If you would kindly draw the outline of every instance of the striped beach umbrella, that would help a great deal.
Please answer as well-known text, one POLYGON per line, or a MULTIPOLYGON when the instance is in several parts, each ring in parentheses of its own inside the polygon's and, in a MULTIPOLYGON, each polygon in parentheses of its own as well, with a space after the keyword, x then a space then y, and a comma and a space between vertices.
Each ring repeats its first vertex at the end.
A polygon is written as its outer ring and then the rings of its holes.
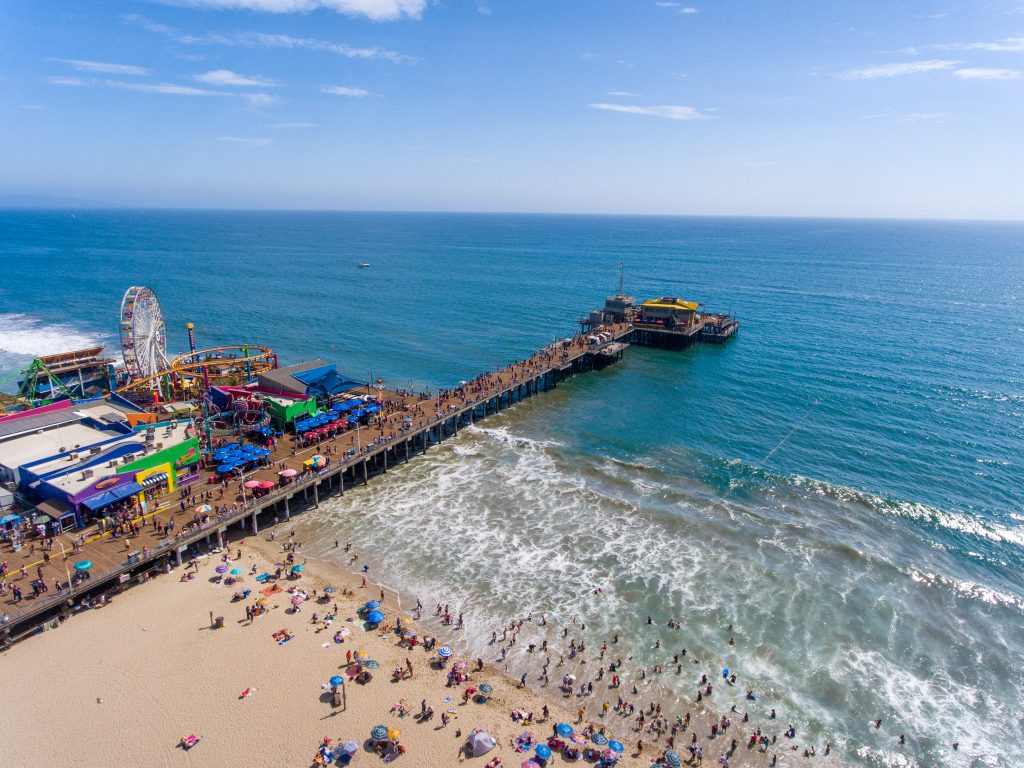
POLYGON ((448 658, 452 656, 453 652, 451 648, 447 646, 442 646, 438 651, 438 656, 442 658, 448 658))

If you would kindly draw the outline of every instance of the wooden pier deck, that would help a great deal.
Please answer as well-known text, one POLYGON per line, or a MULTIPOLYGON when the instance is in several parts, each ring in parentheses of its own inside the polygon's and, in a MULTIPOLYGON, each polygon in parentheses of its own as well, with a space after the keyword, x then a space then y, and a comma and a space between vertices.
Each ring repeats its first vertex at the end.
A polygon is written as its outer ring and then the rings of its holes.
POLYGON ((57 623, 72 612, 82 598, 143 577, 159 568, 182 564, 183 554, 199 541, 224 546, 224 534, 233 524, 257 533, 261 516, 288 521, 296 497, 301 496, 302 506, 319 507, 320 498, 336 492, 342 494, 458 433, 460 429, 552 387, 574 374, 603 367, 620 358, 634 330, 628 323, 611 326, 611 341, 596 345, 588 343, 582 335, 546 347, 527 359, 479 377, 465 386, 428 399, 384 389, 379 398, 387 405, 379 423, 357 429, 311 446, 302 447, 293 435, 285 435, 276 445, 270 464, 224 486, 208 482, 212 472, 201 469, 199 480, 189 487, 197 494, 213 489, 214 497, 209 504, 236 511, 223 512, 201 527, 189 525, 195 514, 192 504, 183 505, 179 492, 167 494, 150 505, 145 526, 138 536, 117 538, 94 527, 62 534, 47 563, 38 551, 13 552, 7 544, 0 556, 9 563, 9 581, 31 595, 28 585, 40 567, 49 591, 16 604, 8 591, 0 605, 0 613, 9 617, 0 627, 0 645, 12 642, 57 623), (54 581, 66 582, 73 562, 85 559, 92 561, 91 578, 72 591, 55 592, 54 581), (292 481, 257 498, 244 488, 244 481, 253 479, 280 482, 279 471, 291 467, 300 473, 292 481), (303 462, 318 452, 330 460, 328 467, 312 472, 303 462), (173 519, 175 533, 157 536, 155 522, 165 526, 173 519), (27 578, 19 579, 22 565, 27 569, 27 578))

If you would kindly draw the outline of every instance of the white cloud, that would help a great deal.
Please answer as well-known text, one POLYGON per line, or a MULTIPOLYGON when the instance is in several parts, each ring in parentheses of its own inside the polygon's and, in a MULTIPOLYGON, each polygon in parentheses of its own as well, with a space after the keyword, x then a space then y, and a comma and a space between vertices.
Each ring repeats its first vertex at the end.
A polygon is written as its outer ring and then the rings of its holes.
POLYGON ((654 3, 657 7, 673 9, 681 14, 688 15, 700 13, 698 9, 679 2, 660 1, 654 3))
POLYGON ((247 146, 265 146, 272 143, 272 139, 268 138, 249 138, 229 136, 222 136, 218 138, 221 141, 247 146))
POLYGON ((208 97, 209 96, 232 96, 237 94, 169 83, 136 83, 108 80, 103 83, 110 87, 125 90, 159 94, 208 97))
POLYGON ((127 76, 141 76, 150 74, 150 70, 138 66, 72 59, 55 58, 49 60, 66 64, 78 71, 127 76))
POLYGON ((996 41, 980 42, 962 42, 946 44, 936 44, 924 46, 924 49, 937 50, 979 50, 989 52, 1006 52, 1017 53, 1024 52, 1024 37, 1011 37, 996 41))
POLYGON ((86 84, 85 80, 75 77, 53 76, 48 78, 48 82, 53 85, 70 86, 81 86, 86 84))
POLYGON ((426 0, 177 0, 177 4, 227 10, 247 10, 271 13, 304 13, 322 8, 350 16, 361 16, 377 21, 395 20, 405 17, 415 19, 420 18, 426 5, 426 0))
POLYGON ((369 95, 369 91, 361 88, 342 86, 325 86, 320 89, 324 93, 341 96, 350 97, 364 97, 369 95))
POLYGON ((1000 68, 962 68, 953 71, 955 76, 962 79, 983 80, 1013 80, 1020 79, 1024 74, 1020 70, 1000 68))
POLYGON ((943 122, 953 117, 952 113, 940 112, 916 112, 896 116, 895 121, 899 123, 936 122, 943 122))
POLYGON ((703 119, 707 117, 693 107, 668 105, 658 106, 646 106, 603 103, 593 103, 588 106, 595 109, 642 115, 654 116, 683 121, 703 119))
POLYGON ((483 0, 475 0, 475 6, 478 13, 485 15, 491 15, 492 10, 488 3, 483 0))
POLYGON ((938 59, 904 62, 886 64, 863 68, 851 69, 839 74, 839 78, 845 80, 858 80, 888 78, 935 71, 948 70, 953 68, 960 62, 938 59))
POLYGON ((634 97, 639 96, 639 94, 626 91, 622 90, 606 90, 606 95, 613 97, 634 97))
POLYGON ((272 124, 268 127, 275 129, 306 129, 318 127, 317 124, 310 122, 284 122, 272 124))
POLYGON ((302 49, 329 52, 346 58, 359 59, 381 59, 399 63, 416 61, 413 57, 389 50, 376 47, 357 47, 314 38, 296 37, 284 34, 274 34, 255 32, 213 33, 195 34, 187 33, 166 25, 156 23, 140 15, 128 15, 123 17, 126 22, 140 27, 182 45, 217 45, 230 47, 302 49))
POLYGON ((278 84, 277 81, 241 75, 230 70, 214 70, 201 74, 193 76, 193 80, 209 85, 220 86, 274 87, 278 84))

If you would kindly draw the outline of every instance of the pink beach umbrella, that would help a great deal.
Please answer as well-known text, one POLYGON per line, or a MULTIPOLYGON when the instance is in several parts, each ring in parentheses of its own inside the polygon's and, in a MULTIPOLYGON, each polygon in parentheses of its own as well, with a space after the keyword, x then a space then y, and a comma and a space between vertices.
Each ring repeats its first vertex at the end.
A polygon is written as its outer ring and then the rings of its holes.
POLYGON ((249 480, 244 483, 244 487, 251 489, 256 488, 260 486, 260 482, 255 480, 249 480))
POLYGON ((296 607, 301 606, 304 601, 300 595, 294 595, 291 600, 291 604, 296 607))
POLYGON ((293 477, 298 474, 297 470, 290 468, 286 468, 278 473, 279 476, 284 477, 293 477))
POLYGON ((275 484, 271 481, 261 481, 258 486, 262 489, 270 489, 274 488, 275 484))

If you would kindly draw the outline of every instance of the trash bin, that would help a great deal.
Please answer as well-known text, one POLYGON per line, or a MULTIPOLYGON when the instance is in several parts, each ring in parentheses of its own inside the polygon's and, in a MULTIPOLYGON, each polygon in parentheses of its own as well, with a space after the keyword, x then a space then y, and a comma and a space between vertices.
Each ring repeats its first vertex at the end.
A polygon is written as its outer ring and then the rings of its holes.
POLYGON ((223 628, 225 620, 223 616, 215 617, 214 622, 213 628, 216 629, 223 628))

